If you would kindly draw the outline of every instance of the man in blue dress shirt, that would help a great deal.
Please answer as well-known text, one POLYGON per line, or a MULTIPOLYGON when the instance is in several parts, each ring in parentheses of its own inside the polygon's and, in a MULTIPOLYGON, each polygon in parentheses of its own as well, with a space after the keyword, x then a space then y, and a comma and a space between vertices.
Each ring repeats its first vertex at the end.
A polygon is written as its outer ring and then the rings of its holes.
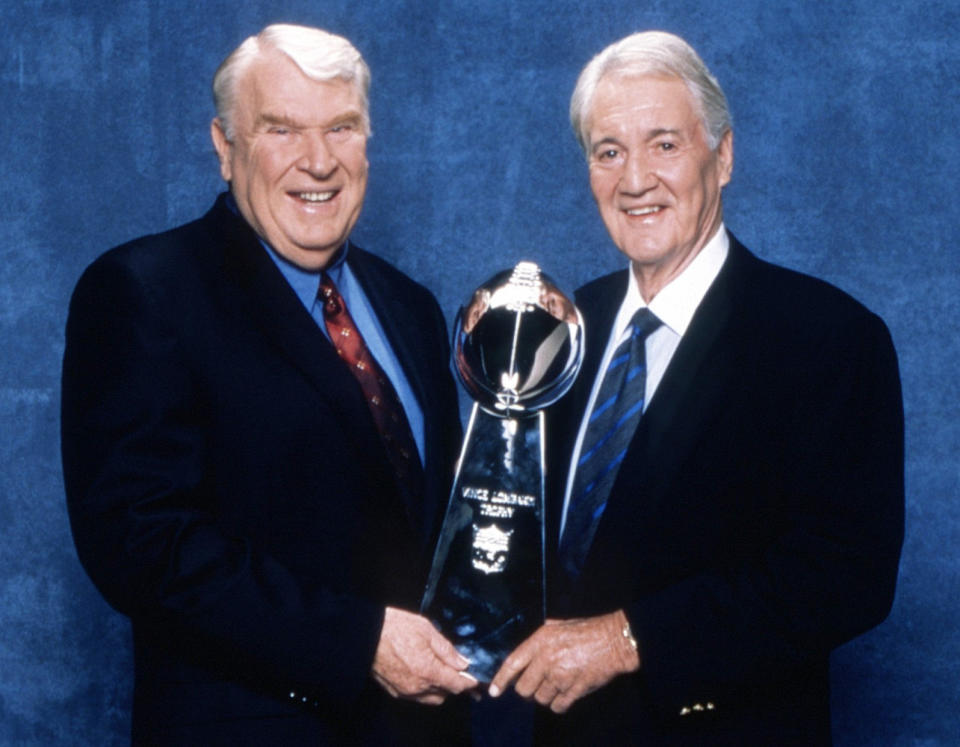
POLYGON ((139 239, 105 253, 83 274, 71 302, 63 376, 62 446, 69 510, 80 560, 108 601, 132 619, 135 655, 133 742, 152 744, 320 744, 452 741, 461 737, 463 702, 446 697, 474 686, 462 657, 416 610, 444 504, 459 436, 455 387, 449 374, 447 333, 441 312, 432 294, 382 260, 349 243, 366 192, 369 71, 349 41, 316 29, 277 24, 246 40, 220 67, 213 82, 217 113, 210 128, 222 175, 231 187, 203 218, 170 231, 139 239))

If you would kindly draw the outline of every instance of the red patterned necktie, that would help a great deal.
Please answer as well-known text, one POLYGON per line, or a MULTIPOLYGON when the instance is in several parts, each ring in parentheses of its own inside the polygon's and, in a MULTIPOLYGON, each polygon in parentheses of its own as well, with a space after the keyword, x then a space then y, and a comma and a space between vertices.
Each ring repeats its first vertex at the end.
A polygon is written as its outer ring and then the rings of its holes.
POLYGON ((318 293, 323 306, 323 314, 331 342, 360 385, 398 480, 415 500, 419 499, 422 488, 423 474, 418 452, 411 429, 396 391, 368 349, 333 281, 323 272, 318 293))

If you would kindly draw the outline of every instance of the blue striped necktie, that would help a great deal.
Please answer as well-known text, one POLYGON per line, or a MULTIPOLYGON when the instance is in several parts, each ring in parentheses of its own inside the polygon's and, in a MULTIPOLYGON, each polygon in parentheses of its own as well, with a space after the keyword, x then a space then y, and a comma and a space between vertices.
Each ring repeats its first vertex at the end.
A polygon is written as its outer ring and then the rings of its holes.
POLYGON ((646 385, 645 340, 662 323, 648 308, 637 310, 632 320, 629 338, 617 347, 606 370, 587 426, 575 472, 560 549, 560 561, 571 578, 579 574, 597 526, 605 508, 613 484, 643 411, 646 385))

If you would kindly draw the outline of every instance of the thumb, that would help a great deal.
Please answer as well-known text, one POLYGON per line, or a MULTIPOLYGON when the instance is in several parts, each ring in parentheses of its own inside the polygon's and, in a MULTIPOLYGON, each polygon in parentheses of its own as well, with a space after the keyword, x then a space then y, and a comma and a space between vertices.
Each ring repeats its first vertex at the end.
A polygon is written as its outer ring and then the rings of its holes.
POLYGON ((454 645, 433 628, 429 643, 430 647, 434 654, 446 665, 458 671, 466 669, 470 664, 470 660, 458 652, 454 645))

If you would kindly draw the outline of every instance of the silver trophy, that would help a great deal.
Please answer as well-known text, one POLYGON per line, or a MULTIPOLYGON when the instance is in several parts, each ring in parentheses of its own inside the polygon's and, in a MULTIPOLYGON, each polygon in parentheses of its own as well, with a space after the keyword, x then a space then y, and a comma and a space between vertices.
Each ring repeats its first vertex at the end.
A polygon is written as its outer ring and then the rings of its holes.
POLYGON ((460 380, 474 402, 449 501, 421 609, 472 663, 469 672, 482 682, 489 682, 508 653, 544 621, 544 551, 545 409, 569 390, 581 366, 584 347, 583 323, 577 308, 534 263, 522 262, 512 269, 497 274, 475 291, 466 306, 461 308, 454 327, 454 364, 460 380))

